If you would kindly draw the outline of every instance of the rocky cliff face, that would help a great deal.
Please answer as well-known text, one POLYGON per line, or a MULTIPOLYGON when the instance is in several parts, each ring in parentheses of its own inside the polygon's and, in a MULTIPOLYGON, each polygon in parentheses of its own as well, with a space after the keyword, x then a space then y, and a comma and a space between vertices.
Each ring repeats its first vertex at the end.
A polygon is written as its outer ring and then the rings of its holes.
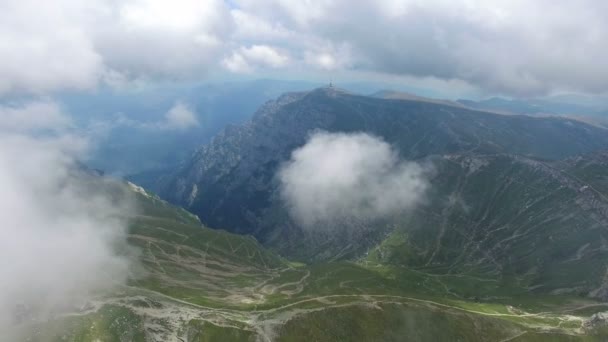
POLYGON ((584 153, 608 147, 608 135, 601 129, 568 119, 497 115, 469 110, 463 108, 425 102, 380 99, 352 95, 333 88, 327 88, 305 93, 287 94, 263 106, 248 124, 228 128, 207 145, 198 150, 180 170, 164 178, 157 188, 162 196, 193 211, 210 225, 242 233, 251 233, 263 238, 256 221, 260 212, 268 207, 276 185, 274 177, 280 164, 288 159, 294 149, 303 145, 310 134, 316 130, 325 130, 333 132, 366 132, 380 137, 397 148, 402 158, 417 159, 436 154, 459 153, 508 153, 553 159, 584 153))

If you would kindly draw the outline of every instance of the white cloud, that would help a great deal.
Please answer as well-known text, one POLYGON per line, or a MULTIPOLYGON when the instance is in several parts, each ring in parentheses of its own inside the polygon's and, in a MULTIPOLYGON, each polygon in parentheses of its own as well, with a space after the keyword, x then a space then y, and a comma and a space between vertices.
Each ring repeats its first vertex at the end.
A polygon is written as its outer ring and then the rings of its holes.
POLYGON ((413 162, 400 161, 396 153, 387 143, 376 137, 364 133, 352 134, 320 132, 313 135, 305 145, 293 152, 290 160, 280 170, 281 193, 294 219, 306 228, 314 228, 325 227, 337 221, 353 219, 371 220, 402 212, 412 208, 422 200, 428 185, 425 168, 413 162))
POLYGON ((314 64, 324 69, 326 69, 330 70, 336 68, 337 62, 333 55, 326 53, 321 53, 317 55, 310 55, 310 59, 311 64, 314 64))
POLYGON ((280 52, 275 48, 265 45, 253 45, 252 47, 246 48, 242 50, 243 55, 249 60, 256 64, 269 67, 276 68, 284 67, 288 62, 289 58, 284 54, 280 52))
POLYGON ((76 308, 97 291, 103 291, 125 282, 130 263, 126 253, 126 232, 130 203, 121 192, 105 193, 102 189, 110 185, 101 179, 92 179, 77 172, 77 160, 86 149, 86 141, 61 132, 66 123, 65 117, 53 103, 39 102, 20 107, 2 108, 0 112, 9 118, 0 129, 0 222, 0 259, 6 261, 0 271, 0 329, 5 339, 20 340, 19 336, 12 336, 23 320, 48 320, 57 312, 76 308), (28 134, 38 130, 56 132, 35 138, 28 134))
POLYGON ((230 57, 225 58, 222 63, 225 68, 232 72, 250 72, 257 68, 269 68, 274 69, 286 67, 289 62, 289 57, 284 53, 273 47, 265 45, 254 45, 250 47, 242 47, 232 53, 230 57))
POLYGON ((46 94, 67 89, 87 89, 94 88, 109 75, 128 80, 172 80, 204 77, 209 68, 217 64, 224 51, 225 42, 233 29, 229 10, 222 0, 195 1, 191 0, 168 1, 148 0, 129 0, 122 2, 110 0, 93 0, 89 1, 69 0, 41 1, 27 0, 7 0, 2 3, 0 15, 0 96, 9 93, 25 93, 46 94))
POLYGON ((71 134, 72 123, 57 104, 47 99, 28 103, 0 106, 0 209, 0 258, 4 263, 0 270, 0 330, 4 339, 15 341, 23 339, 17 333, 24 324, 51 319, 59 312, 76 309, 97 293, 125 283, 131 264, 131 249, 126 245, 127 220, 132 214, 131 201, 118 185, 108 180, 84 175, 78 162, 87 150, 88 144, 86 139, 71 134))
POLYGON ((265 41, 288 39, 292 33, 284 28, 280 23, 267 21, 252 14, 241 10, 236 9, 231 11, 231 14, 235 24, 235 38, 240 40, 265 41))
MULTIPOLYGON (((492 1, 448 1, 390 0, 373 2, 340 0, 297 2, 278 0, 240 0, 239 4, 242 10, 269 22, 274 22, 289 31, 298 33, 298 38, 282 43, 293 51, 324 51, 317 46, 349 46, 353 62, 345 64, 347 68, 365 72, 379 72, 387 75, 401 75, 424 79, 433 78, 447 81, 458 80, 466 82, 486 91, 525 96, 539 95, 554 91, 608 92, 608 69, 603 57, 608 53, 608 49, 601 39, 608 35, 608 22, 605 17, 608 7, 603 1, 591 0, 575 3, 563 0, 515 1, 498 0, 492 1)), ((308 60, 321 62, 320 58, 316 57, 308 60)))
POLYGON ((182 130, 200 125, 194 112, 187 106, 181 102, 177 102, 165 115, 165 122, 161 123, 161 127, 169 129, 178 129, 182 130))
POLYGON ((134 27, 159 29, 192 32, 197 30, 201 27, 205 29, 213 29, 218 19, 217 15, 221 10, 221 2, 215 1, 179 0, 168 1, 158 0, 135 0, 125 4, 120 10, 120 16, 129 25, 134 27))
MULTIPOLYGON (((291 26, 295 25, 303 27, 307 27, 316 21, 325 17, 335 6, 336 0, 293 1, 289 0, 238 0, 236 2, 241 8, 254 13, 258 12, 267 15, 272 15, 275 20, 286 22, 291 26)), ((351 2, 349 4, 357 6, 360 4, 351 2)), ((343 14, 335 12, 335 15, 341 15, 343 14)))
POLYGON ((306 50, 304 53, 304 61, 310 66, 317 69, 328 70, 346 69, 352 67, 352 53, 351 49, 347 44, 343 44, 340 46, 334 46, 330 44, 317 42, 317 43, 310 43, 310 50, 306 50))
POLYGON ((218 0, 124 0, 58 0, 41 2, 32 0, 4 0, 0 13, 0 95, 20 92, 42 94, 69 89, 90 89, 102 82, 128 85, 130 81, 145 82, 202 79, 219 65, 232 72, 264 73, 278 68, 301 73, 309 69, 344 70, 360 75, 379 74, 389 78, 396 75, 426 82, 430 80, 466 83, 488 92, 532 96, 558 91, 600 93, 608 91, 608 69, 604 61, 608 48, 603 42, 608 33, 607 3, 597 0, 568 1, 478 0, 394 0, 372 1, 328 0, 300 1, 274 0, 237 0, 229 2, 218 0))
MULTIPOLYGON (((113 185, 102 179, 91 179, 77 171, 88 146, 86 139, 71 135, 72 122, 56 103, 50 100, 38 100, 33 102, 11 103, 0 106, 0 219, 0 259, 6 261, 0 270, 0 331, 6 340, 22 340, 12 335, 23 319, 45 321, 63 309, 71 309, 82 304, 89 296, 125 282, 130 264, 126 242, 127 218, 130 214, 130 201, 113 185), (104 191, 109 185, 117 189, 110 194, 104 191)), ((92 28, 105 26, 108 22, 103 20, 111 2, 58 0, 51 2, 24 0, 8 0, 0 4, 0 96, 12 93, 46 94, 67 89, 93 88, 110 67, 107 56, 97 49, 92 28)))
POLYGON ((49 101, 38 101, 36 102, 30 102, 23 105, 14 105, 0 106, 0 133, 5 132, 27 132, 47 130, 57 131, 68 128, 71 124, 70 118, 62 112, 61 108, 56 103, 49 101))
POLYGON ((71 16, 75 12, 86 12, 86 7, 62 1, 9 0, 1 3, 0 16, 0 94, 11 92, 45 93, 49 91, 67 89, 84 89, 94 87, 102 68, 102 58, 95 50, 80 20, 71 16))
POLYGON ((196 79, 204 77, 209 69, 215 65, 223 52, 225 42, 232 31, 232 23, 229 10, 221 0, 196 1, 192 0, 169 1, 149 0, 130 0, 115 8, 110 7, 109 13, 101 17, 107 25, 91 28, 91 35, 97 50, 103 56, 107 68, 124 75, 129 79, 137 78, 150 79, 196 79))
POLYGON ((200 125, 195 111, 188 105, 181 101, 176 101, 170 109, 166 111, 163 118, 159 120, 145 122, 132 119, 122 113, 117 113, 111 120, 94 122, 91 128, 93 132, 97 132, 102 135, 113 129, 120 127, 127 127, 140 130, 154 131, 163 130, 184 130, 195 127, 200 125))
POLYGON ((222 66, 231 72, 236 73, 249 73, 253 71, 253 68, 242 54, 237 52, 233 52, 230 56, 223 59, 222 62, 222 66))

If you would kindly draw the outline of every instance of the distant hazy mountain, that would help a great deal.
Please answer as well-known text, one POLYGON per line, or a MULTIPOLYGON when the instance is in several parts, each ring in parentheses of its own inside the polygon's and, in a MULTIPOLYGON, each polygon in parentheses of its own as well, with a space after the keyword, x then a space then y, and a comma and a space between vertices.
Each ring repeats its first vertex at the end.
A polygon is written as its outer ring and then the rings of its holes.
POLYGON ((433 103, 459 107, 465 107, 465 105, 459 102, 455 101, 444 100, 426 97, 421 96, 405 92, 396 91, 390 90, 382 90, 373 93, 369 96, 384 99, 417 101, 433 103))
POLYGON ((608 107, 608 101, 601 98, 591 98, 578 95, 561 95, 537 99, 508 99, 497 97, 476 101, 461 99, 457 101, 459 103, 470 108, 516 114, 539 115, 553 115, 577 117, 600 120, 603 124, 608 107))
POLYGON ((97 137, 94 145, 95 149, 88 164, 112 174, 139 174, 138 180, 144 182, 160 172, 172 167, 192 153, 195 148, 207 142, 229 124, 237 124, 246 121, 258 107, 268 100, 276 97, 285 91, 305 90, 315 86, 311 83, 294 81, 257 80, 249 81, 219 83, 158 86, 126 91, 105 89, 91 94, 66 94, 60 97, 60 103, 74 116, 79 127, 85 128, 97 137), (166 114, 177 103, 182 103, 192 111, 198 121, 198 125, 181 129, 162 126, 166 114))
MULTIPOLYGON (((286 92, 310 90, 319 84, 301 81, 255 80, 220 83, 171 85, 148 87, 135 90, 117 90, 103 89, 95 93, 64 94, 58 98, 63 107, 75 117, 77 125, 96 135, 93 153, 87 164, 112 174, 127 175, 145 185, 151 185, 157 177, 172 169, 180 162, 188 158, 197 147, 207 143, 228 125, 244 123, 264 103, 286 92), (183 103, 192 111, 198 121, 198 125, 181 129, 161 128, 166 113, 177 103, 183 103)), ((466 100, 452 101, 439 100, 397 91, 384 90, 375 92, 372 96, 386 99, 419 101, 456 106, 463 106, 490 111, 536 115, 573 115, 594 123, 605 124, 603 117, 606 110, 602 111, 602 101, 574 96, 564 96, 541 100, 509 100, 498 98, 475 102, 466 100)), ((375 89, 381 89, 382 85, 347 83, 343 87, 359 93, 365 93, 375 89)))

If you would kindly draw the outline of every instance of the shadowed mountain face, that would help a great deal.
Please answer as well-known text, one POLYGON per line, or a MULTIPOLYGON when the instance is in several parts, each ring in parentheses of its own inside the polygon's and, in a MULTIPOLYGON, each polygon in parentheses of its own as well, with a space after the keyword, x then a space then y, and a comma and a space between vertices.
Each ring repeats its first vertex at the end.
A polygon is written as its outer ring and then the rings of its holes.
POLYGON ((164 197, 196 213, 207 224, 235 232, 252 234, 264 241, 275 235, 274 227, 265 227, 260 222, 276 194, 276 173, 281 164, 289 159, 291 152, 305 143, 310 134, 316 130, 325 130, 331 132, 365 132, 382 138, 397 150, 401 158, 418 159, 433 155, 456 153, 477 153, 481 154, 506 153, 549 159, 557 159, 608 148, 608 135, 605 130, 572 120, 557 118, 537 118, 491 114, 457 107, 418 101, 389 100, 352 95, 333 89, 319 89, 311 92, 288 94, 263 106, 248 124, 228 128, 207 145, 203 147, 178 171, 162 180, 156 190, 164 197))

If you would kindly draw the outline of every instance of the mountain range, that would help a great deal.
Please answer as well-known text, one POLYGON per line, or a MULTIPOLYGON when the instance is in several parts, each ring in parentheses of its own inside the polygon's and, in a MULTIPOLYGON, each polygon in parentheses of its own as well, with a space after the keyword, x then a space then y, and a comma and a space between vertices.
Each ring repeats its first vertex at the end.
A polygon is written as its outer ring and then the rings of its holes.
MULTIPOLYGON (((92 301, 48 322, 32 322, 23 326, 24 340, 37 341, 392 341, 414 340, 509 341, 604 341, 608 333, 608 173, 608 130, 570 118, 515 115, 473 109, 458 103, 392 95, 384 93, 366 97, 332 87, 286 94, 265 103, 248 121, 224 129, 177 168, 146 179, 146 189, 125 181, 121 186, 135 198, 138 210, 130 225, 128 241, 137 251, 137 268, 126 286, 96 296, 92 301), (294 216, 285 198, 282 173, 318 135, 371 142, 375 152, 388 151, 388 171, 378 173, 387 179, 415 164, 425 185, 424 196, 414 205, 372 217, 353 215, 309 226, 294 216)), ((370 190, 367 177, 362 187, 347 194, 370 190)), ((356 166, 367 167, 366 160, 377 160, 368 155, 356 166)), ((377 197, 362 197, 366 205, 377 197)), ((329 155, 330 164, 342 156, 329 155)))
MULTIPOLYGON (((343 250, 344 246, 339 243, 328 250, 326 238, 320 257, 313 241, 312 248, 293 248, 293 243, 316 238, 302 236, 300 227, 289 218, 280 197, 279 184, 276 174, 294 150, 304 145, 311 134, 317 131, 352 133, 365 132, 381 138, 395 148, 401 159, 435 162, 441 169, 449 158, 480 156, 487 159, 479 163, 494 163, 505 159, 516 165, 533 165, 603 150, 608 146, 608 138, 604 129, 568 118, 539 118, 521 115, 504 115, 473 110, 456 105, 406 99, 385 99, 355 95, 333 88, 321 88, 311 92, 287 94, 265 104, 245 125, 229 127, 200 149, 178 170, 162 178, 153 189, 163 197, 195 213, 208 225, 243 234, 251 234, 265 244, 298 257, 309 258, 331 258, 335 256, 330 249, 343 250)), ((351 256, 360 255, 377 242, 386 232, 382 229, 375 229, 370 235, 352 237, 360 246, 351 246, 351 256)), ((437 171, 435 183, 445 183, 455 177, 464 177, 469 171, 461 167, 459 176, 437 171)), ((506 185, 499 179, 501 170, 496 166, 488 176, 497 180, 497 184, 506 185)), ((546 177, 535 171, 531 177, 546 177)))

